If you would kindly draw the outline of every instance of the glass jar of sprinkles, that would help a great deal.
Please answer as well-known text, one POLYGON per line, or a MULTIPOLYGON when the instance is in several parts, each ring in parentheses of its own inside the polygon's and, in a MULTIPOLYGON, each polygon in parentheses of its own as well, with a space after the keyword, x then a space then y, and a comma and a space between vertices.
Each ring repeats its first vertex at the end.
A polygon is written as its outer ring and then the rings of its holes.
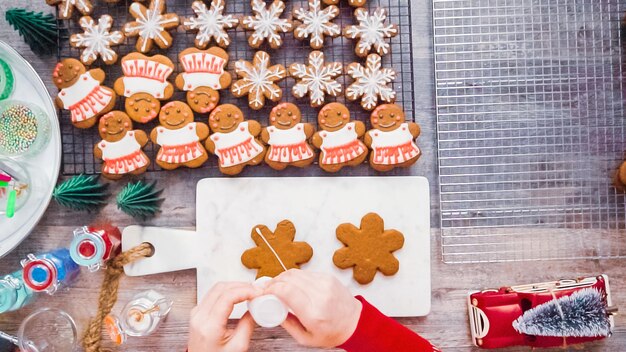
POLYGON ((9 156, 13 157, 27 155, 33 155, 38 153, 46 146, 50 139, 50 122, 47 115, 38 106, 21 101, 13 100, 0 101, 0 156, 9 156))

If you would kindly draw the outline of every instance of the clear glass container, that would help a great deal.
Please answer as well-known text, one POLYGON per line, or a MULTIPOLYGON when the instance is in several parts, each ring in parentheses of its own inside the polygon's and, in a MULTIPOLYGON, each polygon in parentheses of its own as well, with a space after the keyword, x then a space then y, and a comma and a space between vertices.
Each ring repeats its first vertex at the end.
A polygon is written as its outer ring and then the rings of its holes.
POLYGON ((21 163, 13 159, 0 157, 0 224, 9 223, 15 212, 19 211, 26 203, 32 191, 32 182, 29 172, 23 167, 21 163), (7 214, 7 209, 14 209, 7 214))
POLYGON ((0 156, 16 157, 21 156, 32 156, 37 154, 45 148, 50 140, 50 135, 51 127, 49 118, 43 110, 37 105, 17 100, 5 100, 0 102, 0 156))
POLYGON ((33 299, 33 291, 28 288, 23 281, 22 273, 21 269, 0 279, 0 313, 17 310, 28 304, 33 299))
POLYGON ((17 337, 19 348, 25 352, 72 352, 78 350, 78 344, 77 327, 72 317, 62 310, 51 308, 43 308, 33 313, 24 319, 19 328, 17 337))

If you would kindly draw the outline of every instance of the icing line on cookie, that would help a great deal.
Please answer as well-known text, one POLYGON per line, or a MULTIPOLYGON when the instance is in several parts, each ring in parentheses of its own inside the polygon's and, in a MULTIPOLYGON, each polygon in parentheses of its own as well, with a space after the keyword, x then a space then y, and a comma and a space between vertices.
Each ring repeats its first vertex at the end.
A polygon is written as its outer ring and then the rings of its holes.
POLYGON ((280 258, 277 253, 274 249, 270 244, 269 242, 261 232, 259 228, 257 226, 255 229, 256 232, 266 244, 268 247, 272 252, 279 262, 282 268, 286 271, 288 270, 280 258))

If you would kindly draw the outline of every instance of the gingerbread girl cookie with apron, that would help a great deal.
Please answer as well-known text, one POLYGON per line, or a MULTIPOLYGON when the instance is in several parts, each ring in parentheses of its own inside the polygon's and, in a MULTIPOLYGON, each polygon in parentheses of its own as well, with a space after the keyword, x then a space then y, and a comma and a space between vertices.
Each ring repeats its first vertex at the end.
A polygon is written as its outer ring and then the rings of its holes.
POLYGON ((102 176, 112 180, 117 180, 128 174, 137 175, 145 172, 150 164, 150 161, 142 149, 148 141, 147 135, 142 130, 133 130, 132 121, 127 114, 121 111, 112 111, 102 117, 99 123, 99 132, 102 140, 94 146, 94 156, 98 159, 103 160, 102 171, 102 176))
POLYGON ((270 115, 270 125, 262 130, 261 139, 264 143, 268 145, 268 149, 265 159, 266 164, 277 170, 284 170, 287 166, 304 167, 308 166, 315 160, 315 153, 313 149, 307 141, 314 134, 315 130, 311 124, 301 122, 301 113, 298 107, 291 103, 281 103, 272 109, 270 115))
POLYGON ((98 117, 112 110, 116 101, 116 94, 112 89, 101 85, 105 78, 105 74, 103 70, 99 69, 94 69, 87 71, 85 67, 80 61, 71 58, 67 58, 58 63, 53 72, 53 82, 60 91, 55 101, 58 107, 70 111, 72 124, 79 128, 89 128, 95 125, 98 121, 98 117))
POLYGON ((266 153, 266 148, 257 137, 261 132, 261 125, 257 122, 253 120, 244 120, 243 112, 237 107, 231 104, 223 104, 214 109, 209 118, 209 126, 212 133, 206 141, 206 147, 209 152, 216 155, 219 159, 219 168, 221 172, 227 175, 236 175, 240 173, 246 165, 257 165, 262 162, 266 153))
POLYGON ((407 167, 412 165, 421 157, 421 152, 415 142, 420 133, 420 128, 418 124, 411 122, 405 122, 405 115, 401 107, 395 104, 383 104, 374 110, 370 119, 373 129, 367 131, 364 141, 367 146, 372 150, 369 160, 371 167, 378 171, 389 171, 396 167, 407 167))
POLYGON ((315 147, 321 150, 319 164, 322 169, 328 172, 336 172, 340 170, 345 166, 355 166, 361 164, 366 159, 368 150, 360 139, 365 133, 365 125, 360 121, 350 121, 350 113, 345 105, 338 103, 331 103, 323 107, 318 116, 318 122, 320 130, 313 135, 312 142, 315 147))
POLYGON ((179 101, 173 101, 162 107, 159 116, 160 125, 152 130, 150 137, 153 143, 161 147, 156 156, 156 162, 162 169, 171 170, 183 166, 191 168, 197 168, 204 164, 208 159, 208 155, 204 147, 201 143, 209 136, 209 129, 207 125, 203 123, 195 122, 193 112, 187 104, 179 101))

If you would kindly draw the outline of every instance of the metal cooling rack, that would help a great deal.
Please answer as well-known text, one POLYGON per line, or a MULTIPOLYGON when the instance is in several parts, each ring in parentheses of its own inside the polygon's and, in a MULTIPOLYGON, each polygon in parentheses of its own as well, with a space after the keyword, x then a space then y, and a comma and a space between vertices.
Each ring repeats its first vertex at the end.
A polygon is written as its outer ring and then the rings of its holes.
POLYGON ((433 0, 434 45, 441 207, 442 246, 444 262, 455 263, 582 258, 609 258, 626 257, 625 204, 623 196, 612 187, 612 175, 623 159, 626 143, 623 88, 623 45, 620 34, 620 22, 626 8, 623 0, 433 0))
MULTIPOLYGON (((397 93, 397 103, 403 106, 408 119, 414 120, 413 63, 411 33, 410 0, 370 0, 367 5, 371 10, 380 7, 387 9, 389 21, 398 25, 400 34, 390 40, 391 53, 383 58, 383 66, 395 68, 398 76, 393 86, 397 93)), ((67 175, 99 173, 101 163, 93 158, 93 145, 100 140, 97 129, 82 130, 72 127, 67 111, 60 111, 63 152, 62 174, 67 175)), ((286 67, 295 62, 305 63, 312 50, 307 42, 301 42, 295 39, 292 32, 283 35, 284 42, 281 48, 272 51, 266 43, 261 49, 271 54, 273 64, 281 64, 286 67)), ((327 38, 323 50, 328 61, 347 64, 357 61, 364 62, 354 54, 355 41, 339 37, 333 39, 327 38)), ((231 44, 227 50, 230 56, 228 69, 235 79, 234 64, 238 59, 252 60, 255 50, 247 46, 247 32, 238 28, 230 31, 231 44)), ((95 20, 105 13, 114 17, 113 29, 119 29, 133 17, 127 12, 132 0, 122 0, 117 5, 98 1, 92 16, 95 20)), ((263 125, 267 125, 269 112, 275 104, 268 101, 265 108, 256 112, 248 108, 247 98, 234 98, 228 89, 220 92, 220 103, 230 103, 239 105, 247 119, 256 119, 263 125)), ((79 17, 75 15, 73 20, 59 21, 61 40, 59 59, 70 57, 79 58, 80 50, 70 46, 68 38, 71 34, 83 32, 77 21, 79 17)), ((154 50, 147 55, 161 54, 168 56, 178 67, 178 52, 194 45, 195 32, 186 32, 180 28, 173 35, 174 39, 173 46, 167 50, 154 50)), ((317 123, 317 113, 319 109, 310 108, 308 99, 296 99, 290 92, 295 80, 287 78, 278 85, 283 89, 283 101, 296 103, 302 111, 303 122, 317 123)), ((191 8, 192 0, 167 0, 167 12, 176 12, 181 18, 195 15, 191 8)), ((241 16, 252 14, 249 0, 226 1, 225 13, 241 16)), ((121 74, 119 63, 109 66, 99 60, 90 68, 102 68, 106 73, 105 85, 112 87, 113 83, 121 74)), ((346 104, 352 113, 352 118, 363 121, 369 126, 369 113, 363 110, 358 103, 347 103, 343 97, 335 99, 328 97, 326 102, 337 101, 346 104)), ((354 23, 353 10, 345 1, 340 1, 340 14, 334 21, 343 28, 354 23)), ((209 177, 220 176, 215 156, 201 168, 204 176, 209 177)), ((135 50, 136 38, 128 38, 122 45, 115 47, 121 57, 135 50)), ((282 17, 290 17, 295 6, 306 6, 307 0, 293 1, 286 1, 287 8, 282 17)), ((356 175, 376 174, 366 164, 344 172, 356 175)), ((158 124, 156 119, 144 125, 135 124, 135 128, 140 128, 148 132, 158 124)), ((154 160, 156 149, 150 142, 145 150, 149 157, 154 160)), ((185 93, 177 91, 171 99, 185 101, 185 93)), ((344 76, 338 80, 346 88, 351 82, 351 78, 344 76)), ((256 168, 255 175, 263 176, 271 170, 256 168)), ((116 109, 124 110, 123 98, 118 98, 116 109)), ((207 122, 208 117, 197 114, 196 121, 207 122)), ((302 171, 309 173, 319 172, 315 166, 302 171)), ((410 173, 410 170, 396 170, 394 174, 410 173)), ((152 163, 150 171, 161 170, 152 163)), ((180 68, 169 77, 172 82, 180 68)))

